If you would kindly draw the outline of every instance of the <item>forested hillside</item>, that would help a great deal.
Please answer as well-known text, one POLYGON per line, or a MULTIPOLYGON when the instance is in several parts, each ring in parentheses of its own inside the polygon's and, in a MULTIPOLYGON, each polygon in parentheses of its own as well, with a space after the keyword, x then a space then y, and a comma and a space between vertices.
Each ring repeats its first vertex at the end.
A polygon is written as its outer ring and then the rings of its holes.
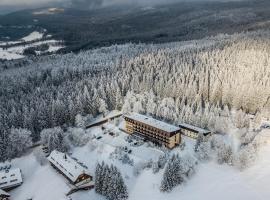
POLYGON ((40 131, 46 128, 58 126, 68 126, 74 124, 76 114, 86 115, 90 114, 95 116, 104 110, 122 109, 126 112, 131 110, 152 115, 176 123, 180 121, 199 125, 215 131, 222 131, 220 124, 230 121, 240 128, 248 125, 246 121, 247 114, 255 114, 256 119, 269 115, 270 109, 270 53, 269 32, 259 31, 250 33, 236 34, 231 36, 223 35, 196 41, 171 43, 151 45, 139 45, 129 44, 104 48, 73 54, 59 55, 43 57, 33 60, 25 61, 9 69, 6 62, 1 63, 0 88, 0 161, 14 156, 9 150, 11 137, 7 137, 14 128, 23 128, 30 131, 34 142, 40 140, 40 131))
POLYGON ((0 17, 0 41, 7 37, 11 40, 16 40, 40 28, 45 29, 52 35, 53 39, 65 41, 65 48, 63 52, 77 51, 118 44, 123 44, 127 42, 140 43, 160 43, 176 41, 183 41, 197 39, 201 39, 205 37, 225 33, 230 34, 261 29, 269 29, 269 12, 270 2, 266 0, 225 1, 203 1, 199 0, 191 1, 186 0, 171 4, 159 5, 155 5, 146 7, 137 5, 115 6, 91 10, 78 10, 74 8, 60 8, 53 12, 50 8, 44 8, 14 12, 0 17))

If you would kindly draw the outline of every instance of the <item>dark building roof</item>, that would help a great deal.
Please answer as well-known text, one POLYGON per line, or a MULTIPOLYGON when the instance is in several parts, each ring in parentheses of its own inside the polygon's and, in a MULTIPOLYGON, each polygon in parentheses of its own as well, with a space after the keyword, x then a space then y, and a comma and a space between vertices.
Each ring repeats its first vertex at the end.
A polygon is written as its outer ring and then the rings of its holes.
POLYGON ((198 127, 185 123, 180 123, 179 126, 180 128, 188 130, 196 133, 203 134, 208 134, 212 132, 210 131, 209 130, 198 127))

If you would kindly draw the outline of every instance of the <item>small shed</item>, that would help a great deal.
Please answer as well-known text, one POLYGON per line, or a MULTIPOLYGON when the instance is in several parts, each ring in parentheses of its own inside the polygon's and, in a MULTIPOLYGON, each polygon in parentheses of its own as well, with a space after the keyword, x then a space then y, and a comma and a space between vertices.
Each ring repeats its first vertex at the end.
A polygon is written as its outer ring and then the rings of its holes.
POLYGON ((21 170, 18 168, 14 169, 12 169, 1 171, 0 172, 0 189, 8 189, 6 190, 12 189, 22 184, 23 182, 21 170))
POLYGON ((181 134, 191 138, 196 139, 200 136, 198 135, 206 136, 211 135, 211 131, 195 126, 185 123, 180 123, 182 124, 179 124, 180 129, 181 127, 181 134))
POLYGON ((91 176, 86 172, 86 168, 85 168, 82 166, 75 160, 66 154, 55 150, 53 151, 52 151, 48 158, 48 159, 52 166, 67 178, 72 184, 76 186, 80 186, 90 182, 91 180, 92 182, 92 176, 91 176))

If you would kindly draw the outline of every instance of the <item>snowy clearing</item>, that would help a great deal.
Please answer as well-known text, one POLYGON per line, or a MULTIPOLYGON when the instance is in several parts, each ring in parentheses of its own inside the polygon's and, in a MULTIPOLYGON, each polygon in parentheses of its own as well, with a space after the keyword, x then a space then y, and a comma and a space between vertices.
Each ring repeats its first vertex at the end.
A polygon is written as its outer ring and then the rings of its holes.
POLYGON ((49 35, 46 35, 46 37, 43 35, 45 34, 37 31, 35 31, 17 41, 0 42, 0 59, 13 60, 24 58, 26 55, 24 54, 25 50, 29 49, 30 48, 38 48, 34 51, 36 55, 40 55, 48 53, 53 53, 65 47, 63 44, 63 41, 59 41, 51 39, 49 39, 53 36, 49 35), (47 49, 39 50, 37 49, 43 45, 47 45, 47 49), (45 38, 47 39, 43 39, 45 40, 42 39, 45 38))
POLYGON ((10 52, 7 51, 2 49, 1 47, 0 49, 0 59, 12 60, 15 59, 20 59, 24 57, 23 55, 18 54, 10 52))
POLYGON ((29 34, 29 35, 22 38, 22 40, 27 42, 35 40, 42 39, 44 34, 36 31, 33 32, 29 34))

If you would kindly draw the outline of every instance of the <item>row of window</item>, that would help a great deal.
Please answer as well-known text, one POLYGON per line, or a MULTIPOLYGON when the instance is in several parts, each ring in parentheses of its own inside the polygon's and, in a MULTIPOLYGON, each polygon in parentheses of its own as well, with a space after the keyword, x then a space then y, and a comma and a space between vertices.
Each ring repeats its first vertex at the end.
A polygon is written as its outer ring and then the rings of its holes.
MULTIPOLYGON (((17 179, 12 179, 14 180, 10 180, 10 183, 17 182, 19 180, 17 179)), ((6 180, 5 182, 1 182, 0 185, 4 185, 8 183, 6 180)))
POLYGON ((168 139, 167 138, 155 136, 151 133, 149 133, 145 131, 141 131, 137 129, 136 132, 141 133, 143 135, 145 135, 153 139, 158 140, 165 143, 168 143, 168 139))
POLYGON ((126 118, 125 120, 129 123, 133 124, 135 125, 149 130, 152 131, 162 134, 164 134, 164 132, 152 126, 144 124, 140 122, 136 121, 126 118))
MULTIPOLYGON (((16 174, 11 174, 10 177, 14 177, 15 175, 16 174)), ((7 177, 8 176, 3 176, 2 179, 6 179, 7 177)))
POLYGON ((163 134, 160 134, 154 131, 152 131, 148 129, 144 129, 140 127, 136 126, 136 130, 140 130, 142 132, 146 132, 153 135, 161 138, 166 139, 170 136, 166 134, 167 135, 163 134))

